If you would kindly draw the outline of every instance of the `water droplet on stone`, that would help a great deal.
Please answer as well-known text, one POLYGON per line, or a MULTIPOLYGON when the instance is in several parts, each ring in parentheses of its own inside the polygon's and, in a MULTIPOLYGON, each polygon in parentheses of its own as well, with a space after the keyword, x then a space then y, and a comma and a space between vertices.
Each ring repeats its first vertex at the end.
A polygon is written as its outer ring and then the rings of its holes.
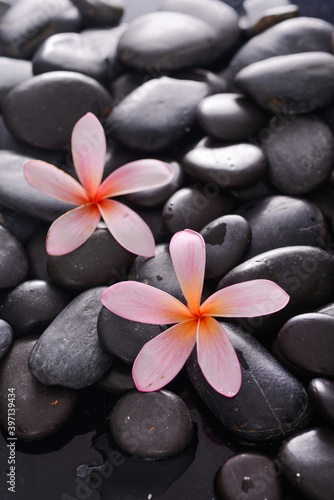
POLYGON ((245 475, 242 481, 242 486, 241 484, 242 491, 247 492, 251 489, 254 488, 254 485, 250 477, 245 475))
POLYGON ((297 482, 301 482, 302 478, 301 474, 300 473, 296 473, 296 478, 297 482))

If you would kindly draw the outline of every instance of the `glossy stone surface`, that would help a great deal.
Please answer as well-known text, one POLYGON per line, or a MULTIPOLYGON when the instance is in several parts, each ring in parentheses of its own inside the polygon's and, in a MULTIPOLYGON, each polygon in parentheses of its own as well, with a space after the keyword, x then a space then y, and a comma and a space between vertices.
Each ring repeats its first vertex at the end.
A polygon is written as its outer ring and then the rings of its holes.
POLYGON ((265 174, 267 166, 267 160, 261 148, 251 144, 243 143, 231 145, 225 145, 221 143, 211 143, 201 146, 197 146, 185 155, 182 162, 186 172, 193 177, 203 182, 214 182, 223 188, 230 187, 240 187, 256 181, 265 174))
POLYGON ((14 88, 6 97, 3 103, 2 110, 5 123, 11 133, 20 140, 34 146, 49 149, 62 149, 70 145, 71 133, 76 122, 87 112, 91 112, 101 119, 110 112, 111 100, 110 95, 104 87, 95 80, 85 75, 69 71, 53 71, 32 78, 14 88))
POLYGON ((235 77, 235 85, 257 102, 263 108, 285 114, 292 115, 311 112, 329 104, 334 100, 334 55, 322 52, 307 52, 299 54, 294 54, 275 57, 254 63, 241 70, 235 77))
POLYGON ((85 243, 75 250, 67 254, 60 256, 48 256, 47 263, 47 270, 50 277, 57 284, 67 289, 87 289, 91 287, 106 285, 117 280, 118 276, 127 272, 134 259, 134 255, 126 250, 115 240, 106 227, 104 223, 100 223, 96 230, 92 235, 85 243))
POLYGON ((112 437, 120 448, 131 455, 144 458, 165 459, 181 453, 189 444, 193 436, 193 424, 188 410, 181 398, 169 391, 161 390, 150 393, 145 393, 136 391, 126 394, 117 402, 110 418, 110 425, 112 437))
POLYGON ((241 206, 236 212, 245 218, 250 225, 252 233, 252 238, 246 258, 251 258, 256 255, 275 248, 298 245, 323 246, 326 240, 327 228, 324 216, 317 206, 304 200, 286 196, 273 196, 262 198, 241 206))
POLYGON ((246 219, 238 215, 226 215, 214 220, 205 226, 200 232, 205 241, 206 247, 206 261, 205 276, 208 278, 216 278, 221 277, 234 267, 241 262, 248 249, 252 236, 251 229, 246 219))
POLYGON ((0 288, 6 288, 15 287, 24 280, 28 272, 28 262, 26 254, 20 242, 11 232, 1 225, 0 226, 0 246, 1 250, 0 255, 0 288))
POLYGON ((1 319, 0 320, 0 360, 4 357, 11 346, 14 338, 13 333, 13 331, 10 325, 5 321, 1 319))
POLYGON ((268 167, 270 179, 274 186, 285 194, 300 195, 310 193, 319 187, 328 179, 333 167, 334 155, 334 140, 332 132, 327 125, 315 116, 307 115, 294 118, 283 122, 278 129, 274 129, 268 133, 263 143, 264 150, 268 158, 268 167))
POLYGON ((196 117, 196 108, 201 99, 207 96, 210 91, 206 83, 187 80, 178 80, 174 78, 164 76, 144 83, 130 93, 117 105, 113 109, 106 121, 107 126, 112 134, 112 136, 127 147, 147 152, 159 151, 170 146, 183 136, 190 132, 195 123, 196 117))
POLYGON ((202 186, 202 185, 183 188, 174 193, 165 204, 162 211, 162 216, 163 222, 167 230, 172 234, 185 229, 191 229, 198 231, 211 221, 230 212, 232 208, 232 199, 230 195, 221 191, 217 185, 212 182, 202 186))
POLYGON ((332 472, 332 468, 334 452, 334 432, 326 428, 315 428, 303 432, 298 435, 292 437, 283 443, 279 453, 279 459, 283 467, 284 474, 292 485, 309 500, 328 500, 332 495, 334 487, 334 478, 332 472))
POLYGON ((2 363, 0 370, 0 422, 4 428, 8 429, 8 394, 14 394, 13 402, 15 410, 14 416, 15 420, 15 437, 29 441, 48 437, 60 429, 70 417, 76 406, 77 395, 76 391, 61 387, 49 387, 40 383, 33 378, 28 369, 28 356, 38 338, 37 336, 29 336, 15 341, 9 353, 2 363), (7 390, 13 388, 12 393, 7 390))
POLYGON ((33 76, 32 69, 32 63, 29 61, 4 57, 0 57, 0 107, 1 109, 1 104, 4 98, 11 89, 15 86, 24 81, 29 79, 33 76))
POLYGON ((308 313, 292 317, 280 330, 277 339, 277 346, 281 354, 286 358, 288 362, 311 374, 316 375, 334 377, 334 318, 326 314, 316 313, 308 313))
POLYGON ((198 364, 195 350, 191 355, 187 363, 187 371, 193 385, 201 398, 222 424, 226 428, 240 439, 255 442, 267 442, 283 438, 308 424, 313 416, 307 394, 301 382, 281 366, 257 340, 239 326, 221 322, 222 327, 226 330, 239 357, 242 374, 242 383, 238 394, 233 397, 227 397, 218 393, 208 384, 198 364), (291 398, 291 393, 296 396, 291 398))
POLYGON ((125 363, 131 365, 141 349, 148 341, 160 334, 163 330, 161 326, 146 324, 128 320, 114 314, 103 306, 98 317, 97 330, 100 341, 105 350, 120 359, 125 363))
POLYGON ((234 93, 225 93, 221 94, 217 94, 204 98, 199 104, 197 110, 197 118, 200 125, 207 134, 216 138, 227 142, 230 141, 235 142, 245 140, 254 135, 264 126, 266 119, 265 113, 249 99, 246 95, 234 93))
POLYGON ((31 374, 40 382, 47 385, 59 385, 75 389, 84 388, 98 381, 110 367, 114 359, 103 349, 98 337, 96 329, 97 317, 102 306, 100 297, 105 288, 97 287, 85 291, 72 300, 44 332, 32 350, 29 357, 29 369, 31 374), (66 337, 63 336, 66 330, 66 337))
POLYGON ((151 68, 159 68, 159 71, 168 71, 175 70, 190 66, 200 66, 212 58, 217 44, 214 31, 207 23, 191 15, 175 12, 154 12, 140 17, 131 22, 127 30, 121 37, 118 48, 118 56, 126 64, 140 69, 151 68))
POLYGON ((135 385, 132 376, 132 367, 126 364, 119 360, 116 360, 111 367, 106 373, 95 385, 100 389, 117 394, 121 394, 135 389, 135 385))
POLYGON ((330 424, 334 425, 334 381, 324 378, 314 378, 310 383, 308 388, 309 396, 316 410, 328 420, 330 424))
POLYGON ((245 0, 242 5, 242 11, 239 20, 239 26, 243 32, 250 37, 259 33, 278 23, 288 19, 296 17, 299 13, 299 7, 288 0, 245 0))
POLYGON ((120 20, 124 11, 124 0, 73 0, 73 4, 77 7, 81 15, 86 26, 111 26, 117 24, 120 20))
POLYGON ((25 281, 9 292, 5 298, 1 301, 0 310, 0 317, 9 323, 13 329, 15 338, 35 334, 41 334, 46 328, 66 306, 70 300, 66 292, 54 284, 39 280, 25 281))
POLYGON ((216 485, 222 500, 262 500, 265 498, 272 500, 284 500, 284 492, 282 476, 282 472, 279 466, 267 456, 258 452, 246 452, 233 456, 224 463, 218 471, 216 477, 216 485))

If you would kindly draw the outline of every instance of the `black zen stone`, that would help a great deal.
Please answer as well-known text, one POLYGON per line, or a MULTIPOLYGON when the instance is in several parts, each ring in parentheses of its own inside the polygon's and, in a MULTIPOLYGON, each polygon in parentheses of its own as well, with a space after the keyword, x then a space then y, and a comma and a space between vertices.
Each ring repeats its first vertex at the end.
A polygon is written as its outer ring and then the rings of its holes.
POLYGON ((0 360, 4 357, 10 348, 12 344, 14 338, 13 331, 10 325, 5 321, 1 319, 0 320, 0 360))
POLYGON ((14 394, 15 416, 15 437, 29 441, 45 438, 53 434, 65 424, 72 414, 75 408, 77 397, 77 392, 67 388, 59 387, 50 387, 42 384, 35 380, 28 370, 28 357, 38 338, 37 336, 29 336, 15 341, 9 353, 3 361, 0 370, 0 421, 4 429, 8 429, 8 395, 14 394), (13 393, 8 392, 8 388, 14 388, 13 393))
POLYGON ((201 398, 226 429, 237 436, 239 440, 246 440, 254 442, 267 442, 283 438, 304 427, 310 422, 312 415, 311 408, 307 394, 301 382, 281 366, 258 341, 244 330, 238 326, 227 323, 221 323, 226 330, 239 357, 242 374, 242 382, 240 390, 237 395, 231 398, 223 396, 214 390, 205 379, 198 364, 195 350, 191 355, 187 363, 188 374, 193 385, 201 398), (290 394, 294 394, 293 399, 290 394))
POLYGON ((309 396, 316 410, 322 415, 333 425, 334 423, 334 381, 323 378, 314 378, 309 385, 309 396))
POLYGON ((134 391, 123 396, 116 404, 110 418, 110 425, 112 437, 121 449, 130 455, 144 458, 165 459, 181 453, 191 442, 193 435, 193 423, 187 407, 180 397, 169 391, 162 390, 149 393, 134 391))
POLYGON ((93 384, 99 380, 111 366, 114 358, 103 349, 97 334, 97 318, 102 305, 100 297, 105 287, 90 288, 73 299, 44 332, 35 345, 29 356, 29 369, 32 375, 40 382, 47 385, 59 385, 75 389, 83 388, 93 384))
POLYGON ((25 251, 18 239, 8 230, 0 224, 0 246, 1 250, 0 255, 0 288, 6 288, 15 287, 24 280, 28 272, 28 259, 25 251))

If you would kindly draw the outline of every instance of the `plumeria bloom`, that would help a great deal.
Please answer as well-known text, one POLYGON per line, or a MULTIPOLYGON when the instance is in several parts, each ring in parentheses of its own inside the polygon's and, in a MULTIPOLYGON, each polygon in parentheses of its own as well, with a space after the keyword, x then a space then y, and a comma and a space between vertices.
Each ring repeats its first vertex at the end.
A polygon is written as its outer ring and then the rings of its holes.
POLYGON ((241 371, 237 356, 227 333, 219 322, 213 317, 254 317, 273 313, 285 307, 289 300, 288 294, 274 282, 262 279, 240 283, 221 289, 200 304, 203 286, 206 256, 204 240, 200 234, 190 230, 186 230, 177 233, 171 238, 170 253, 177 278, 186 301, 186 305, 167 293, 151 286, 138 282, 130 281, 118 283, 108 288, 101 296, 102 303, 113 313, 130 320, 153 324, 175 324, 143 346, 135 361, 132 373, 137 389, 143 391, 156 391, 171 381, 182 368, 196 344, 198 361, 205 378, 216 391, 228 397, 234 396, 239 390, 241 383, 241 371))
POLYGON ((72 177, 57 167, 42 161, 31 161, 24 165, 24 174, 30 185, 47 194, 77 207, 61 216, 52 224, 48 233, 46 246, 48 255, 62 255, 74 250, 83 244, 93 233, 102 217, 113 237, 126 249, 136 254, 149 257, 154 255, 155 244, 153 236, 148 226, 135 212, 119 201, 108 199, 118 196, 161 186, 168 183, 173 178, 173 169, 170 165, 161 161, 150 159, 135 161, 127 164, 114 171, 101 183, 104 169, 106 153, 106 140, 103 128, 98 119, 92 113, 88 113, 76 123, 72 133, 72 155, 75 169, 81 184, 72 177))

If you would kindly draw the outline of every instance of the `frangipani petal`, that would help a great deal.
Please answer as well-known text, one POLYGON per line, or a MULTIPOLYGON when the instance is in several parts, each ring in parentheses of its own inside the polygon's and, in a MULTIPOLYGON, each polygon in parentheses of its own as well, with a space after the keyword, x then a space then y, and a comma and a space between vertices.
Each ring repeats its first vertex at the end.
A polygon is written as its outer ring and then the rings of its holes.
POLYGON ((139 215, 125 205, 114 200, 102 200, 98 205, 102 216, 110 232, 121 246, 122 246, 127 250, 137 255, 148 257, 153 257, 155 250, 155 243, 153 235, 150 229, 139 215))
POLYGON ((233 397, 238 393, 241 383, 241 371, 238 359, 232 344, 227 333, 219 323, 214 318, 206 317, 201 320, 198 330, 197 337, 197 352, 198 362, 203 374, 210 385, 218 392, 228 397, 233 397))
POLYGON ((201 306, 201 312, 203 315, 220 317, 255 317, 273 313, 282 309, 289 301, 290 297, 280 286, 270 280, 260 279, 235 284, 222 289, 210 296, 201 306))
POLYGON ((89 202, 89 196, 83 187, 72 177, 60 169, 44 161, 35 160, 27 162, 24 166, 24 174, 27 181, 31 186, 55 198, 74 205, 82 205, 89 202))
POLYGON ((191 320, 186 322, 173 326, 144 345, 137 357, 133 365, 132 376, 138 390, 150 392, 158 390, 167 384, 179 373, 195 346, 197 326, 198 321, 191 320))
POLYGON ((114 171, 104 180, 99 189, 98 194, 99 199, 107 198, 136 192, 161 186, 166 184, 174 177, 174 171, 170 164, 154 159, 145 159, 132 162, 124 165, 114 171))
POLYGON ((104 130, 100 122, 94 114, 90 113, 86 113, 76 124, 73 129, 71 142, 73 162, 80 181, 89 194, 93 199, 101 183, 105 164, 106 150, 106 142, 104 130))
POLYGON ((152 324, 169 324, 187 321, 193 318, 187 307, 175 298, 167 293, 149 285, 143 283, 132 281, 125 281, 113 285, 103 292, 101 299, 103 304, 112 312, 124 318, 129 320, 152 324))
POLYGON ((47 236, 46 247, 48 255, 61 255, 66 254, 74 250, 80 246, 91 236, 100 220, 100 213, 98 209, 95 205, 85 205, 77 208, 66 213, 56 220, 51 226, 47 236))
POLYGON ((195 314, 199 312, 199 308, 203 285, 206 259, 205 256, 205 244, 202 236, 198 233, 191 230, 177 232, 172 238, 170 244, 170 252, 175 272, 184 296, 187 302, 189 309, 195 314))

